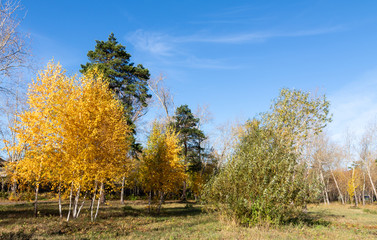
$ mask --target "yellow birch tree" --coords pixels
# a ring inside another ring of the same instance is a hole
[[[149,192],[149,211],[151,210],[152,196],[152,192],[155,192],[159,198],[157,211],[159,212],[165,196],[168,193],[174,193],[178,191],[182,182],[186,177],[182,160],[179,155],[181,148],[179,144],[179,140],[177,134],[169,127],[163,130],[163,126],[156,123],[154,123],[153,128],[148,140],[147,147],[144,152],[140,168],[141,182],[146,192]]]
[[[25,148],[25,157],[15,166],[18,180],[36,185],[35,211],[37,212],[37,198],[39,187],[42,182],[47,182],[59,189],[59,209],[61,215],[61,193],[63,189],[69,192],[69,208],[67,222],[72,212],[74,218],[78,217],[84,202],[78,207],[79,197],[84,195],[84,201],[88,193],[93,195],[91,207],[92,221],[97,217],[99,206],[98,201],[96,213],[93,217],[94,201],[99,190],[99,195],[104,194],[103,185],[107,182],[112,182],[118,179],[128,163],[127,154],[130,145],[128,140],[129,130],[122,105],[108,88],[108,83],[95,68],[79,79],[77,76],[67,77],[61,66],[51,62],[44,71],[41,71],[35,81],[31,84],[28,95],[29,109],[20,115],[20,121],[16,129],[19,142],[18,148]],[[76,196],[72,205],[72,199],[74,192]]]

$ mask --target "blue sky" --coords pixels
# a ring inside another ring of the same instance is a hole
[[[77,72],[82,64],[87,62],[86,52],[95,48],[95,40],[105,40],[112,31],[132,56],[132,62],[141,63],[150,70],[153,78],[162,73],[169,88],[174,95],[176,105],[187,104],[193,109],[200,105],[208,105],[213,117],[212,127],[236,119],[245,120],[267,110],[273,98],[277,96],[281,88],[285,87],[325,93],[332,103],[331,110],[334,115],[329,131],[334,140],[339,140],[346,128],[358,135],[365,125],[377,116],[377,1],[181,1],[57,1],[21,1],[28,13],[21,25],[22,31],[30,33],[32,50],[35,58],[42,68],[52,57],[59,62],[71,73]]]

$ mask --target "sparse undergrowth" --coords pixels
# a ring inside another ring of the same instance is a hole
[[[147,213],[147,201],[128,201],[125,206],[121,205],[116,201],[111,201],[103,207],[99,220],[91,223],[89,213],[84,212],[80,218],[67,222],[59,219],[56,203],[51,201],[43,201],[41,205],[38,219],[33,217],[32,203],[6,202],[0,202],[0,239],[375,239],[377,235],[377,226],[375,220],[377,206],[370,205],[356,209],[337,204],[310,206],[307,217],[291,224],[278,227],[261,226],[248,228],[238,226],[228,221],[219,220],[218,213],[206,213],[202,211],[202,206],[192,203],[187,204],[174,201],[167,201],[160,215]]]

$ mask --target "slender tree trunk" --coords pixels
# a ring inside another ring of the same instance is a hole
[[[78,190],[77,190],[75,199],[74,204],[73,213],[72,217],[73,215],[73,218],[77,218],[77,208],[80,194],[81,186],[82,185],[79,185]]]
[[[335,183],[337,189],[343,205],[345,204],[343,197],[343,196],[340,189],[339,190],[339,186],[334,174],[332,170],[330,170],[331,173]]]
[[[122,181],[121,193],[121,197],[120,201],[123,206],[124,204],[124,192],[125,180],[125,176],[123,176]]]
[[[373,192],[370,188],[369,197],[370,195],[370,203],[373,203],[374,201],[373,196]]]
[[[105,195],[105,190],[103,186],[103,183],[101,183],[102,187],[100,191],[102,190],[102,195],[101,193],[100,198],[101,204],[105,204],[106,200]]]
[[[183,185],[183,192],[181,197],[181,201],[185,202],[187,201],[187,197],[186,193],[187,189],[187,185],[186,180],[184,180]],[[188,142],[184,141],[184,159],[185,157],[184,168],[184,169],[186,173],[187,158],[188,152],[188,148],[187,143]]]
[[[183,192],[181,197],[181,201],[186,202],[187,200],[186,190],[187,192],[187,186],[186,179],[183,183]]]
[[[365,205],[365,172],[363,172],[363,182],[362,197],[362,204]]]
[[[2,187],[1,188],[1,192],[4,192],[4,185],[5,181],[3,180],[6,178],[2,177],[1,176],[2,181],[1,185]]]
[[[148,204],[149,208],[148,206],[148,212],[151,213],[151,209],[152,195],[152,191],[150,191],[149,194],[149,199]]]
[[[325,182],[324,179],[322,171],[320,169],[320,175],[322,183],[324,186],[324,203],[326,204],[330,204],[328,196],[327,187]]]
[[[95,183],[95,187],[92,200],[91,203],[90,209],[91,215],[91,220],[93,223],[94,219],[93,214],[94,205],[96,197],[97,188],[98,184],[96,180]]]
[[[375,186],[371,177],[370,170],[367,166],[367,171],[370,182],[373,190],[373,192],[377,199],[377,194]],[[372,194],[372,198],[373,200],[373,196]]]
[[[58,195],[59,200],[58,198],[59,209],[59,214],[61,219],[62,217],[62,208],[61,193],[61,181],[59,184]]]
[[[87,192],[86,192],[83,198],[83,200],[77,212],[76,217],[77,219],[79,215],[81,211],[81,210],[84,205],[87,194]]]
[[[104,186],[103,182],[101,182],[100,193],[99,199],[98,200],[97,207],[95,215],[94,220],[96,220],[98,213],[100,204],[101,200],[100,202],[101,196],[104,194],[103,189],[104,191]]]
[[[11,189],[13,190],[11,190],[14,196],[16,195],[17,189],[17,182],[15,181],[13,181],[12,188]]]
[[[359,206],[358,205],[358,201],[356,188],[354,182],[355,181],[352,181],[352,186],[354,190],[354,193],[355,207]],[[354,171],[355,173],[355,168],[353,168],[352,177],[354,179],[355,174]]]
[[[38,215],[38,210],[37,206],[38,200],[39,186],[39,182],[36,186],[35,193],[34,209],[34,214],[36,218]]]
[[[165,193],[161,191],[159,192],[160,194],[160,199],[158,209],[158,215],[160,213],[161,207],[164,201],[165,194],[163,194]]]
[[[70,203],[69,201],[69,208],[67,216],[67,223],[69,220],[71,211],[72,203],[73,189],[73,181],[71,184],[70,196],[69,199]]]

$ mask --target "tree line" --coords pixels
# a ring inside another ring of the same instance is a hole
[[[316,95],[305,91],[283,88],[269,109],[244,123],[232,125],[218,129],[219,141],[215,144],[202,129],[208,115],[204,109],[201,114],[194,114],[188,105],[174,106],[172,97],[162,78],[151,79],[149,70],[140,64],[135,65],[125,47],[117,41],[112,32],[106,41],[96,41],[95,49],[88,52],[88,63],[81,65],[80,74],[69,76],[59,63],[50,62],[34,78],[26,94],[14,89],[9,89],[1,82],[0,88],[7,97],[3,113],[6,123],[1,126],[0,131],[4,146],[6,175],[2,177],[1,192],[8,190],[10,199],[20,199],[25,192],[33,193],[35,215],[38,216],[38,197],[41,190],[56,194],[60,217],[63,218],[64,202],[68,203],[66,219],[78,218],[86,202],[90,203],[89,210],[92,222],[97,218],[101,204],[110,196],[116,196],[123,205],[127,193],[132,193],[148,200],[150,211],[160,212],[164,201],[169,198],[184,201],[190,199],[201,201],[209,211],[219,211],[225,216],[242,224],[251,225],[263,223],[282,224],[298,218],[305,212],[308,203],[321,202],[328,204],[332,202],[359,204],[373,203],[377,196],[375,185],[377,180],[376,171],[375,126],[369,126],[358,145],[350,135],[342,146],[331,142],[326,134],[326,126],[331,121],[330,104],[325,95]],[[24,48],[24,40],[18,32],[19,20],[13,15],[20,5],[8,2],[0,4],[2,20],[0,42],[0,80],[15,81],[14,70],[24,66],[28,57]],[[150,108],[153,98],[166,113],[152,122],[146,145],[141,144],[138,139],[140,121]]]

